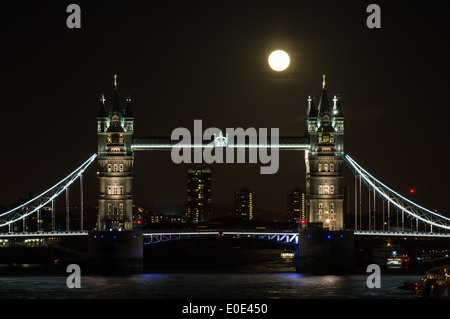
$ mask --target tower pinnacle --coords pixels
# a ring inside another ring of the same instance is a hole
[[[326,84],[326,77],[324,73],[323,75],[323,88],[325,88]]]
[[[114,77],[114,86],[117,90],[117,74],[115,74]]]

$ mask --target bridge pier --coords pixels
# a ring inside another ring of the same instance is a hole
[[[92,274],[126,274],[141,273],[143,270],[143,235],[141,230],[134,230],[132,231],[90,231],[88,234],[88,271]]]
[[[353,231],[349,230],[333,231],[322,229],[301,229],[299,235],[299,244],[297,250],[296,271],[300,273],[319,274],[339,274],[352,273],[354,269],[354,246],[355,248]]]

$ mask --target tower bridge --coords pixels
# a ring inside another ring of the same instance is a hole
[[[300,268],[307,269],[322,263],[327,266],[352,263],[354,236],[406,236],[436,238],[445,238],[449,236],[450,218],[420,206],[386,186],[366,170],[344,151],[344,115],[338,94],[329,99],[324,77],[321,94],[317,107],[310,95],[307,99],[307,105],[304,136],[268,138],[266,143],[257,142],[245,135],[234,141],[221,134],[198,141],[195,137],[182,147],[195,148],[240,148],[244,149],[273,148],[285,151],[301,151],[305,152],[307,213],[305,223],[297,233],[270,233],[248,232],[243,235],[282,241],[286,240],[297,247],[297,254]],[[98,150],[88,160],[51,188],[25,203],[0,214],[0,229],[4,232],[0,237],[7,238],[26,236],[89,236],[89,254],[95,261],[110,263],[111,259],[133,263],[139,268],[143,244],[154,243],[170,239],[192,236],[195,232],[147,234],[133,227],[133,177],[134,153],[140,151],[171,151],[180,143],[170,137],[140,137],[134,135],[134,118],[131,107],[131,98],[127,96],[125,107],[121,107],[118,94],[117,81],[115,77],[112,104],[108,108],[102,95],[97,121],[97,132]],[[25,221],[28,216],[37,215],[38,225],[41,211],[45,205],[51,204],[54,213],[54,199],[64,193],[68,203],[69,189],[75,181],[80,180],[81,207],[83,207],[83,173],[95,161],[98,167],[98,208],[97,225],[95,231],[84,231],[83,226],[83,208],[81,209],[80,230],[69,230],[70,211],[67,203],[66,216],[66,232],[55,234],[54,218],[52,218],[52,232],[44,234],[38,226],[36,234],[13,232],[12,225]],[[344,222],[344,190],[343,179],[345,166],[349,167],[355,178],[355,203],[353,228]],[[373,211],[369,208],[368,226],[364,225],[361,195],[363,183],[373,195]],[[395,225],[391,218],[394,213],[401,214],[401,225]],[[328,241],[332,236],[322,236],[331,232],[343,240]],[[382,204],[382,212],[375,211],[376,197]],[[410,230],[406,226],[405,216],[410,222]],[[382,227],[378,230],[376,220]],[[108,242],[100,239],[111,238]],[[221,232],[228,235],[232,233]]]

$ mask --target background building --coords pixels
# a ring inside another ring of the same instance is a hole
[[[287,192],[287,214],[289,225],[295,227],[299,222],[299,220],[306,220],[306,192],[302,191],[297,188],[293,189],[295,190]]]
[[[255,216],[255,192],[250,191],[248,188],[243,188],[239,191],[235,191],[235,218],[245,221],[250,221],[254,220]]]
[[[212,214],[211,189],[211,169],[208,167],[194,167],[188,169],[187,178],[187,216],[189,221],[195,224],[201,222],[210,221]]]

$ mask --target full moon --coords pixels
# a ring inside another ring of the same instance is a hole
[[[289,65],[290,64],[290,60],[289,55],[285,52],[281,50],[277,50],[273,52],[269,55],[268,61],[269,65],[273,70],[278,71],[282,71],[286,69]]]

